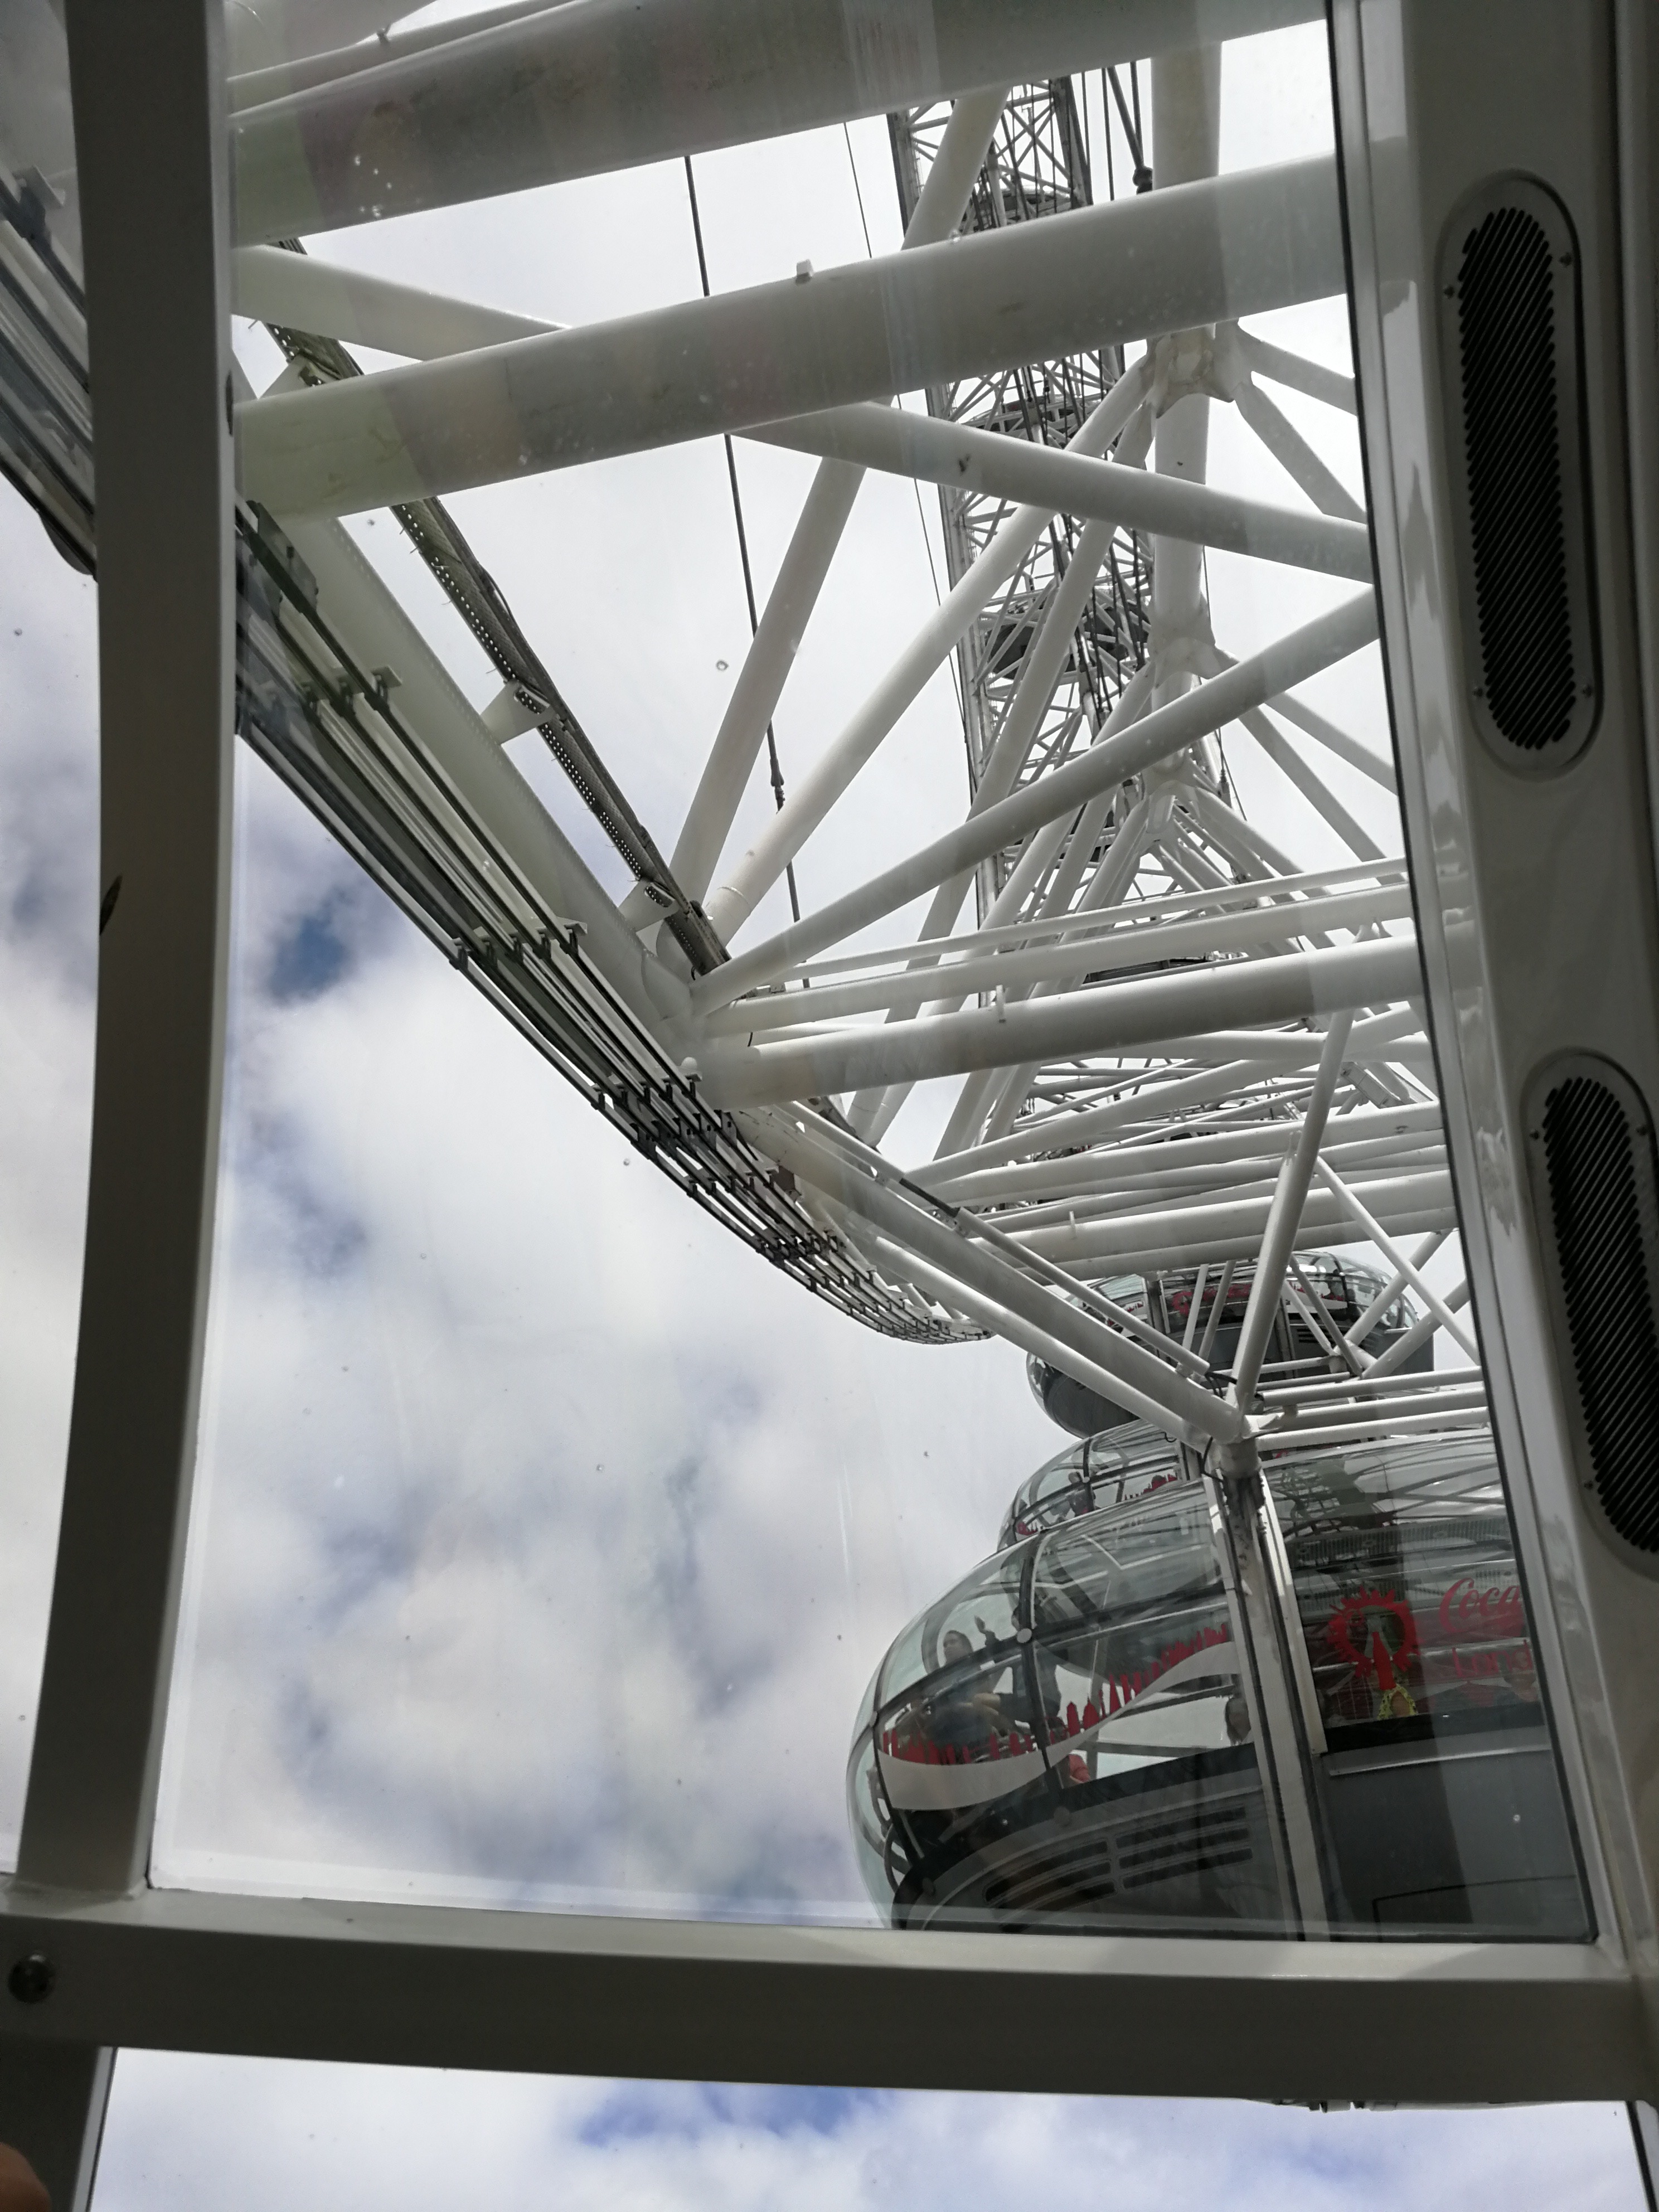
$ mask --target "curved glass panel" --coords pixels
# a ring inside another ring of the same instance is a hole
[[[1579,1873],[1559,1784],[1514,1542],[1490,1437],[1480,1434],[1286,1458],[1271,1469],[1327,1750],[1321,1765],[1323,1801],[1349,1918],[1389,1933],[1426,1932],[1455,1924],[1504,1936],[1580,1936],[1587,1932]]]
[[[1406,1659],[1297,1643],[1298,1579],[1251,1456],[1483,1421],[1381,683],[1323,24],[1314,20],[1176,52],[1133,10],[911,10],[893,32],[864,9],[788,11],[763,49],[718,4],[652,0],[426,21],[293,9],[235,27],[231,65],[241,732],[231,1056],[196,1511],[153,1868],[158,1881],[665,1912],[1026,1924],[1417,1929],[1429,1875],[1347,1881],[1319,1764],[1368,1753],[1322,1717],[1325,1686],[1409,1729],[1433,1703]],[[886,1649],[860,1729],[849,1841],[842,1798],[845,1719]],[[1055,1445],[1018,1373],[1029,1358],[1041,1403],[1083,1446],[1007,1493]],[[1504,1881],[1473,1843],[1441,1887]]]
[[[849,1808],[866,1887],[895,1924],[1038,1929],[1151,1924],[1204,1931],[1268,1929],[1291,1917],[1280,1809],[1263,1788],[1256,1759],[1261,1649],[1235,1597],[1236,1536],[1213,1490],[1176,1462],[1156,1495],[1066,1512],[986,1563],[898,1640],[848,1761]],[[1478,1434],[1271,1457],[1267,1475],[1317,1704],[1310,1771],[1323,1912],[1335,1929],[1401,1936],[1466,1925],[1486,1936],[1583,1937],[1588,1924],[1491,1440]],[[1018,1591],[1012,1635],[931,1634],[923,1625],[962,1620],[989,1588]],[[1081,1457],[1080,1447],[1022,1487],[1023,1498]],[[915,1678],[921,1651],[936,1654],[932,1674]]]
[[[855,1741],[848,1771],[849,1807],[871,1893],[899,1925],[953,1924],[1017,1929],[1118,1925],[1269,1928],[1282,1916],[1255,1774],[1255,1756],[1218,1531],[1201,1485],[1188,1478],[1158,1496],[1097,1511],[1000,1554],[927,1618],[974,1619],[979,1645],[961,1627],[945,1630],[934,1673],[884,1698]],[[987,1627],[974,1602],[986,1587],[1016,1592],[1014,1619],[1000,1636]],[[918,1640],[913,1627],[895,1649],[909,1657]]]
[[[1369,1357],[1379,1358],[1400,1346],[1396,1364],[1406,1372],[1431,1371],[1435,1364],[1435,1345],[1419,1325],[1423,1317],[1399,1280],[1347,1255],[1298,1254],[1293,1285],[1281,1297],[1270,1340],[1271,1366],[1284,1381],[1325,1369],[1338,1336],[1362,1333]],[[1255,1262],[1246,1260],[1224,1269],[1183,1270],[1153,1278],[1122,1277],[1101,1286],[1131,1316],[1155,1319],[1170,1338],[1205,1346],[1216,1370],[1224,1372],[1237,1350],[1255,1277]],[[1087,1441],[1129,1418],[1125,1410],[1034,1353],[1027,1358],[1028,1377],[1034,1394],[1050,1418]]]
[[[998,1539],[1002,1549],[1021,1539],[1109,1505],[1123,1503],[1185,1476],[1179,1449],[1163,1431],[1148,1424],[1126,1420],[1105,1432],[1082,1439],[1038,1468],[1016,1492]]]
[[[90,445],[72,193],[74,169],[63,31],[42,0],[0,10],[0,1869],[15,1863],[33,1729],[64,1476],[77,1328],[91,1102],[99,900],[96,592],[88,568]]]

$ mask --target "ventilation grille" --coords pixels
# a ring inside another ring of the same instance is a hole
[[[1509,179],[1486,191],[1454,222],[1443,250],[1443,319],[1455,412],[1455,471],[1467,640],[1478,665],[1470,706],[1492,748],[1513,764],[1548,769],[1573,758],[1594,730],[1597,707],[1583,500],[1578,367],[1577,254],[1564,211],[1550,194],[1522,179]]]
[[[1144,1820],[1105,1834],[1097,1830],[1050,1850],[987,1884],[984,1900],[994,1911],[1025,1917],[1072,1911],[1150,1885],[1249,1863],[1253,1855],[1249,1805],[1237,1802],[1195,1806],[1178,1817]]]
[[[1590,1497],[1608,1528],[1652,1571],[1659,1558],[1659,1322],[1654,1296],[1659,1285],[1659,1193],[1652,1124],[1639,1094],[1623,1074],[1607,1062],[1578,1056],[1558,1064],[1538,1087],[1542,1109],[1528,1117],[1547,1198],[1557,1316],[1564,1323],[1576,1392],[1578,1437]]]

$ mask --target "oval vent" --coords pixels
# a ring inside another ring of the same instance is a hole
[[[1554,195],[1529,179],[1505,179],[1488,185],[1455,216],[1441,246],[1439,291],[1452,459],[1455,529],[1472,715],[1489,746],[1510,766],[1545,772],[1572,760],[1593,734],[1599,710],[1581,409],[1578,258],[1571,226]]]
[[[1611,1062],[1575,1054],[1553,1062],[1530,1086],[1528,1122],[1547,1266],[1583,1483],[1595,1516],[1636,1565],[1659,1574],[1659,1176],[1651,1118],[1636,1086]]]

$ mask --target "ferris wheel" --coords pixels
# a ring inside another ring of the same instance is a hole
[[[548,0],[388,19],[384,0],[261,0],[182,33],[161,127],[126,99],[118,12],[71,0],[76,89],[49,8],[0,76],[0,464],[64,561],[100,576],[107,822],[143,829],[149,889],[109,876],[86,1298],[59,1580],[12,1913],[53,1942],[96,1893],[118,1934],[143,1882],[187,1513],[222,1058],[228,708],[238,735],[533,1053],[735,1240],[949,1390],[949,1346],[1000,1340],[1066,1440],[1041,1468],[1012,1469],[987,1555],[889,1644],[853,1725],[848,1807],[869,1897],[895,1927],[951,1929],[1261,1937],[1267,1966],[1194,1948],[1181,1966],[1224,2001],[1194,2029],[1228,2094],[1256,2094],[1237,2002],[1266,1989],[1321,2063],[1339,1997],[1387,1991],[1386,2079],[1403,2095],[1428,2078],[1404,2031],[1438,1992],[1581,2084],[1652,2085],[1637,1990],[1651,1946],[1651,1584],[1659,1539],[1652,811],[1654,485],[1651,213],[1642,11],[1525,4],[1534,36],[1506,42],[1491,0],[1438,12],[1413,0]],[[696,511],[635,497],[625,556],[641,588],[719,543],[745,638],[694,638],[726,683],[659,686],[649,732],[583,692],[582,647],[617,578],[598,555],[545,593],[471,507],[698,451]],[[697,284],[662,278],[649,221],[607,234],[611,305],[493,297],[491,214],[515,193],[599,181],[685,222]],[[1308,32],[1317,92],[1283,144],[1238,93],[1262,33]],[[843,147],[860,246],[821,264],[777,242]],[[433,216],[477,262],[470,288],[342,241]],[[719,162],[753,152],[746,281],[726,284]],[[141,161],[184,244],[134,276]],[[912,592],[859,531],[890,496],[909,540]],[[362,2047],[450,2053],[403,2034],[389,1970]],[[769,1990],[812,1957],[787,1934],[743,1957]],[[1511,2083],[1461,2029],[1457,2082]],[[340,1935],[270,1924],[337,1974]],[[1287,1946],[1338,1936],[1338,1963],[1305,1974]],[[27,1953],[18,2004],[52,1995],[52,1960]],[[1414,1999],[1397,1939],[1439,1947]],[[731,2039],[721,2063],[814,2064]],[[1604,2040],[1554,2033],[1571,2001]]]
[[[353,56],[276,100],[240,94],[238,306],[281,335],[289,372],[240,407],[250,612],[245,729],[282,771],[336,811],[345,774],[317,760],[366,745],[404,779],[420,748],[419,637],[349,554],[338,516],[389,505],[498,667],[502,690],[481,719],[494,740],[536,726],[635,878],[617,908],[568,859],[531,860],[523,793],[501,793],[533,910],[425,915],[456,959],[545,1036],[528,1003],[554,988],[623,1002],[572,1013],[580,1081],[650,1152],[752,1243],[878,1328],[927,1340],[990,1330],[1102,1401],[1200,1442],[1245,1438],[1261,1360],[1352,1401],[1322,1420],[1378,1420],[1376,1389],[1443,1332],[1455,1378],[1418,1377],[1386,1419],[1480,1419],[1480,1379],[1461,1286],[1431,1290],[1421,1271],[1455,1228],[1371,643],[1376,627],[1347,366],[1294,352],[1250,326],[1342,294],[1340,240],[1329,155],[1219,171],[1221,49],[1119,64],[1103,47],[1092,103],[1107,128],[1091,167],[1085,77],[1057,76],[890,111],[902,252],[566,333],[319,264],[274,241],[431,199],[431,155],[408,143],[356,155],[392,67],[436,142],[526,47],[575,64],[594,27],[574,16],[499,28],[363,70]],[[774,580],[750,587],[755,635],[682,819],[659,819],[602,731],[584,730],[441,502],[448,490],[717,432],[789,447],[818,463]],[[816,758],[780,760],[774,721],[865,476],[908,477],[941,505],[939,601]],[[924,685],[951,666],[965,750],[933,764],[925,837],[867,817],[877,763]],[[1366,1296],[1328,1297],[1296,1255],[1315,1243],[1374,1247]],[[632,155],[681,152],[696,215],[693,143],[752,125],[676,120]],[[465,170],[469,198],[512,182],[511,131]],[[1371,726],[1358,737],[1304,693],[1325,676]],[[421,357],[364,378],[345,340]],[[738,830],[744,797],[764,776],[777,810]],[[1212,556],[1229,568],[1218,622],[1206,579]],[[1285,395],[1329,427],[1310,436],[1286,413]]]

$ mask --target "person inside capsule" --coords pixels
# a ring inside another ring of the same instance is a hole
[[[992,1736],[1006,1736],[1012,1723],[1009,1698],[994,1686],[998,1674],[983,1670],[971,1675],[962,1671],[975,1656],[971,1638],[959,1627],[945,1630],[939,1647],[947,1677],[931,1694],[919,1713],[922,1737],[942,1750],[955,1749],[975,1757],[988,1754]]]

